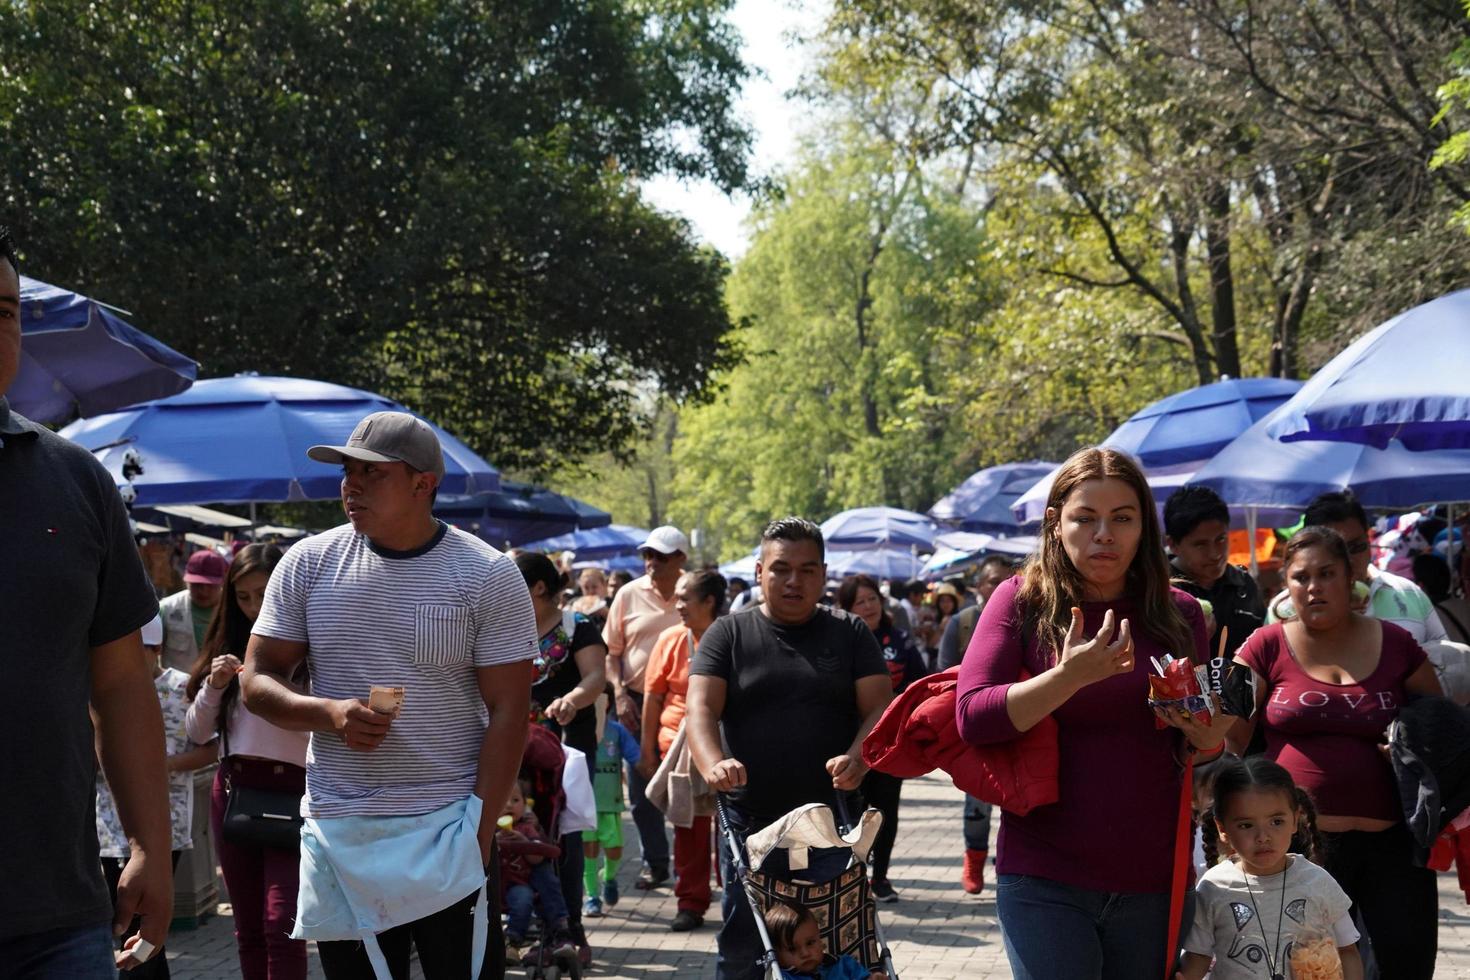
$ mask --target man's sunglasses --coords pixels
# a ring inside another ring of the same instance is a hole
[[[640,553],[640,557],[645,561],[665,562],[671,558],[671,555],[664,554],[650,549],[651,550],[645,550]]]
[[[1370,546],[1368,540],[1361,538],[1346,542],[1347,551],[1351,554],[1360,554],[1367,551]]]

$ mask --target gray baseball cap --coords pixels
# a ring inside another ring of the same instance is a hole
[[[309,448],[307,454],[311,459],[328,464],[340,464],[347,458],[368,462],[402,462],[416,470],[433,473],[439,481],[443,480],[445,468],[440,444],[431,426],[415,416],[402,412],[383,411],[369,415],[359,422],[344,446],[318,445]]]

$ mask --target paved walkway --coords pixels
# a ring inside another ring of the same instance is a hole
[[[990,890],[975,898],[964,894],[958,884],[961,796],[945,779],[930,777],[906,783],[899,834],[890,876],[903,899],[897,904],[879,905],[880,920],[890,940],[899,974],[907,980],[999,980],[1009,978]],[[718,892],[709,925],[693,933],[675,934],[666,928],[676,909],[668,888],[649,894],[637,892],[627,883],[636,871],[636,860],[624,862],[624,900],[603,919],[586,921],[597,959],[590,976],[636,979],[678,976],[682,980],[713,978],[714,921],[718,920]],[[196,930],[174,934],[168,946],[173,980],[222,980],[239,977],[228,906],[221,906],[221,913]],[[1438,980],[1470,980],[1470,911],[1450,875],[1441,877],[1441,918]],[[323,977],[313,952],[310,971],[314,980]],[[636,840],[629,824],[628,839]]]

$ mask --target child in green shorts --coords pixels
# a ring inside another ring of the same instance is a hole
[[[605,906],[612,907],[620,900],[616,877],[622,853],[623,838],[621,822],[624,808],[623,777],[624,762],[635,766],[640,758],[640,743],[614,717],[608,716],[597,746],[593,787],[597,813],[597,829],[584,834],[584,883],[587,897],[583,911],[585,917],[601,917]],[[598,859],[600,851],[605,856],[600,869]]]

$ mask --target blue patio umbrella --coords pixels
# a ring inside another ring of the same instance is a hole
[[[575,561],[572,567],[574,571],[592,567],[598,568],[608,573],[619,571],[626,572],[636,576],[644,574],[645,568],[642,559],[636,555],[622,556],[597,559],[583,559]]]
[[[719,573],[727,578],[740,578],[749,582],[755,578],[755,565],[759,555],[758,550],[735,561],[719,566]]]
[[[583,529],[602,527],[611,523],[611,515],[579,500],[533,485],[504,480],[499,491],[469,496],[441,496],[434,507],[434,514],[450,523],[476,534],[497,547],[520,547],[524,542]]]
[[[86,296],[23,276],[20,281],[22,347],[18,373],[6,396],[15,412],[41,422],[63,422],[77,415],[92,416],[138,402],[173,395],[188,388],[197,376],[197,363],[125,322],[112,310]]]
[[[997,536],[984,533],[955,531],[940,534],[935,541],[935,551],[920,570],[923,576],[934,576],[975,563],[987,555],[1000,554],[1015,559],[1027,557],[1039,549],[1038,537],[1026,535]]]
[[[1413,452],[1396,442],[1381,450],[1357,443],[1316,440],[1285,443],[1269,435],[1282,416],[1275,412],[1247,431],[1196,473],[1190,482],[1214,488],[1229,505],[1254,509],[1260,521],[1274,527],[1292,523],[1317,494],[1351,488],[1362,503],[1369,508],[1405,508],[1421,504],[1470,501],[1470,449]]]
[[[302,379],[245,375],[202,381],[180,394],[70,424],[60,434],[94,451],[109,469],[119,469],[124,450],[134,447],[144,459],[144,473],[133,481],[139,505],[187,503],[286,502],[336,498],[339,494],[340,468],[308,459],[305,451],[314,444],[343,444],[362,417],[377,411],[405,409],[383,396],[335,384]],[[452,435],[430,423],[441,442],[446,469],[442,492],[463,494],[499,489],[499,472]]]
[[[938,530],[934,522],[923,514],[891,507],[865,507],[840,512],[821,524],[821,529],[827,548],[834,551],[857,551],[889,548],[907,550],[913,547],[925,552],[932,551],[934,538]]]
[[[891,580],[916,578],[920,573],[924,564],[924,556],[909,549],[883,547],[852,551],[829,551],[826,556],[828,575],[840,578],[860,574]]]
[[[647,540],[648,529],[618,524],[610,524],[604,527],[564,534],[532,541],[521,546],[527,550],[551,553],[556,552],[573,551],[578,561],[595,561],[612,558],[636,556],[640,545]]]
[[[940,524],[951,526],[960,531],[999,535],[1016,534],[1019,528],[1011,507],[1020,496],[1040,479],[1054,471],[1058,464],[1050,462],[1031,461],[998,465],[982,469],[973,474],[929,509],[928,516]]]
[[[1229,379],[1180,392],[1145,406],[1120,425],[1099,445],[1127,452],[1140,462],[1158,503],[1162,502],[1195,471],[1263,417],[1288,400],[1303,385],[1290,379],[1251,378]],[[1055,469],[1022,494],[1011,510],[1023,525],[1042,520]]]
[[[1470,449],[1470,290],[1458,291],[1411,309],[1378,326],[1346,348],[1312,376],[1276,418],[1269,434],[1286,442],[1325,440],[1361,443],[1385,450],[1393,439],[1409,450]]]
[[[1275,378],[1230,379],[1189,389],[1159,400],[1138,411],[1114,430],[1103,444],[1130,453],[1146,467],[1152,469],[1191,463],[1212,457],[1252,425],[1296,393],[1303,386],[1298,381]]]

